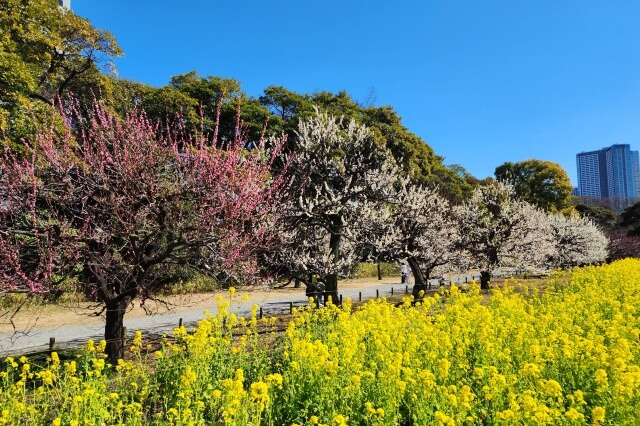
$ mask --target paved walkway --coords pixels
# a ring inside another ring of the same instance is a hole
[[[85,324],[52,326],[48,324],[43,326],[41,321],[37,326],[23,332],[5,333],[0,334],[0,356],[34,352],[48,349],[50,338],[54,336],[57,348],[71,347],[82,345],[89,339],[100,340],[104,335],[104,321],[97,321]],[[215,316],[217,309],[215,297],[210,297],[210,303],[201,304],[196,308],[146,316],[130,317],[125,316],[124,323],[129,335],[134,331],[139,330],[146,334],[170,334],[174,328],[178,326],[180,319],[187,328],[195,326],[204,316],[204,310],[210,311]],[[277,291],[250,293],[250,299],[245,302],[232,304],[230,310],[240,315],[248,316],[254,303],[262,307],[264,314],[270,316],[289,312],[290,306],[301,306],[306,305],[308,300],[302,287],[298,292],[294,293],[289,292],[285,293]],[[357,301],[361,293],[363,300],[376,297],[376,290],[381,297],[390,294],[392,287],[395,293],[405,292],[406,287],[398,283],[370,284],[344,289],[339,292],[345,298],[350,297]]]
[[[56,348],[80,346],[90,339],[98,341],[104,337],[104,322],[98,318],[92,323],[55,326],[41,323],[25,332],[0,333],[0,356],[35,352],[48,349],[50,337],[55,337]],[[144,316],[125,316],[124,325],[130,334],[139,329],[145,334],[170,334],[181,318],[187,328],[195,326],[204,316],[204,311],[207,310],[215,315],[217,310],[215,296],[211,296],[205,303],[199,303],[197,308]],[[290,306],[302,306],[307,304],[307,298],[304,293],[304,288],[294,290],[288,289],[286,293],[276,290],[251,292],[249,301],[231,306],[231,311],[241,315],[248,316],[254,303],[262,307],[265,317],[289,312]],[[360,297],[364,300],[390,295],[392,291],[396,294],[411,292],[411,286],[400,284],[399,279],[395,282],[386,282],[381,284],[373,279],[373,281],[355,285],[345,286],[339,292],[343,298],[351,297],[356,302]],[[449,277],[451,281],[463,283],[471,280],[474,275],[462,274]],[[430,280],[433,288],[437,288],[437,280]]]

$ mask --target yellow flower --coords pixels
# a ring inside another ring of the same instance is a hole
[[[347,426],[348,419],[349,418],[339,414],[333,418],[333,424],[336,426]]]
[[[74,374],[75,373],[77,368],[76,363],[76,361],[71,361],[67,363],[65,363],[65,367],[66,371],[70,374]]]
[[[447,398],[450,406],[456,406],[458,403],[456,395],[451,394],[447,394]]]
[[[594,425],[599,424],[605,420],[605,409],[602,407],[597,406],[599,407],[595,407],[592,411],[592,419],[594,423]]]
[[[574,421],[584,422],[585,418],[583,414],[579,412],[574,408],[570,408],[565,414],[565,418],[566,417],[571,420]]]
[[[500,420],[508,422],[509,421],[515,418],[515,414],[512,410],[508,409],[507,410],[496,412],[496,417]]]
[[[263,410],[267,404],[271,401],[268,392],[268,387],[266,383],[260,381],[251,384],[250,389],[250,398],[254,403],[258,404],[260,410]]]
[[[37,374],[41,380],[42,378],[43,384],[51,386],[55,377],[53,373],[49,370],[44,370]]]
[[[438,368],[439,370],[440,377],[444,379],[448,377],[449,373],[450,365],[451,365],[449,361],[447,359],[443,358],[439,360]]]
[[[454,419],[444,413],[440,411],[436,411],[435,416],[436,421],[437,421],[439,426],[455,426],[455,422]]]
[[[281,374],[276,373],[274,374],[268,375],[266,378],[267,383],[271,386],[276,387],[280,389],[282,389],[283,383],[283,378]]]
[[[606,371],[602,369],[598,369],[596,372],[595,376],[595,380],[597,384],[601,387],[607,387],[608,385],[608,378],[607,373]]]
[[[187,366],[184,373],[181,376],[181,382],[184,386],[189,387],[196,383],[197,379],[197,373],[189,366]]]
[[[133,338],[132,345],[137,348],[138,348],[141,346],[142,342],[142,332],[140,331],[136,331]]]

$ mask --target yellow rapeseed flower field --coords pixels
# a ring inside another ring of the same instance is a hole
[[[228,299],[220,300],[216,315],[208,314],[193,331],[178,327],[160,350],[142,347],[142,334],[135,334],[127,359],[112,367],[105,363],[102,344],[89,343],[77,359],[66,362],[53,353],[45,365],[36,365],[26,358],[5,358],[0,374],[0,424],[75,425],[95,424],[252,425],[640,425],[640,260],[624,260],[609,265],[558,272],[542,285],[513,282],[483,295],[474,283],[463,291],[455,287],[417,302],[409,298],[396,306],[381,298],[354,310],[347,299],[342,307],[331,305],[316,310],[312,305],[296,312],[284,333],[275,333],[275,319],[257,320],[255,308],[250,319],[236,317],[229,308],[243,300],[231,291]]]

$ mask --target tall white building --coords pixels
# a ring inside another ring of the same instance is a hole
[[[71,9],[71,0],[58,0],[58,2],[59,6],[67,9]]]

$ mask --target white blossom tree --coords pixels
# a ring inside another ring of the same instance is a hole
[[[398,252],[397,245],[400,233],[395,224],[395,219],[397,212],[397,204],[392,202],[369,201],[365,201],[360,207],[354,226],[355,238],[357,242],[357,254],[360,259],[364,259],[375,262],[380,266],[380,262],[397,262],[401,257]],[[379,279],[380,279],[380,270],[378,267]]]
[[[397,184],[393,200],[385,206],[373,206],[367,210],[368,214],[361,217],[361,223],[358,229],[359,240],[369,247],[370,253],[385,260],[406,260],[411,268],[415,281],[413,292],[415,296],[428,287],[428,280],[435,274],[442,274],[455,268],[461,258],[459,228],[455,223],[448,202],[433,189],[404,180]]]
[[[494,182],[475,190],[469,202],[454,209],[460,228],[462,245],[470,260],[470,266],[480,269],[481,275],[481,289],[488,289],[491,275],[496,268],[507,266],[517,267],[523,269],[542,267],[547,259],[555,252],[551,239],[551,226],[544,212],[532,205],[516,198],[513,187],[503,182]]]
[[[338,279],[347,275],[356,265],[360,259],[357,253],[356,227],[360,217],[367,215],[366,210],[378,201],[386,200],[392,196],[397,175],[397,170],[386,148],[376,142],[373,134],[367,128],[352,121],[345,124],[341,118],[334,117],[316,110],[316,114],[308,119],[300,122],[293,145],[293,152],[289,162],[289,171],[294,173],[298,182],[298,193],[291,196],[288,203],[282,207],[281,234],[284,240],[279,252],[271,254],[270,264],[284,267],[292,274],[302,277],[308,274],[317,274],[326,287],[326,296],[337,300]]]
[[[602,262],[607,258],[609,241],[602,231],[591,220],[587,218],[576,216],[567,216],[555,214],[550,214],[548,217],[551,227],[552,235],[552,239],[555,249],[549,259],[549,263],[552,267],[561,268],[566,268]]]
[[[415,281],[413,292],[415,296],[428,287],[428,280],[434,275],[441,275],[459,266],[462,255],[460,249],[460,230],[451,211],[448,201],[439,195],[435,190],[424,186],[410,185],[404,187],[399,194],[400,203],[396,217],[395,225],[399,231],[399,252],[407,261],[412,270]]]

